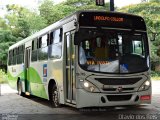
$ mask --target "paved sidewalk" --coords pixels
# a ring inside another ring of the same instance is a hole
[[[152,83],[152,104],[155,108],[156,106],[156,110],[157,108],[160,112],[160,80],[153,80]]]
[[[159,94],[160,96],[160,80],[152,80],[152,94]]]
[[[0,84],[0,94],[3,95],[13,93],[17,93],[17,90],[12,89],[8,84]]]

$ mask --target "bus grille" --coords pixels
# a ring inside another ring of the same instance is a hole
[[[132,95],[107,95],[108,102],[109,101],[126,101],[131,99]]]
[[[103,91],[117,91],[117,88],[103,88]],[[123,88],[123,92],[128,91],[133,91],[135,89],[133,88]]]
[[[142,79],[143,78],[138,77],[140,78],[96,78],[94,79],[105,85],[132,85],[138,82],[138,81]]]

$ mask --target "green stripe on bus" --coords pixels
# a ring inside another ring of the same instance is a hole
[[[11,87],[15,89],[17,88],[17,82],[19,76],[23,81],[24,79],[24,72],[22,72],[18,75],[16,77],[12,76],[10,72],[9,71],[7,72],[8,78],[8,82]]]
[[[41,79],[39,74],[38,73],[34,68],[30,67],[29,70],[29,74],[28,76],[30,80],[29,81],[30,86],[31,90],[31,94],[34,95],[47,99],[48,99],[48,98],[43,82],[42,84],[42,79]],[[11,74],[8,70],[8,82],[11,87],[15,89],[16,89],[17,85],[18,76],[19,78],[20,76],[21,80],[24,80],[25,73],[24,71],[15,77],[11,75]]]
[[[32,94],[40,97],[48,99],[48,97],[43,83],[41,82],[43,81],[40,77],[40,76],[36,70],[34,68],[30,67],[29,70],[29,77],[31,85],[31,88]],[[38,90],[37,88],[38,85]]]

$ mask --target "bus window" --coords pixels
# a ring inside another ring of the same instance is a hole
[[[17,53],[17,48],[14,48],[13,53],[13,65],[16,65],[16,61]]]
[[[47,60],[48,58],[48,48],[47,44],[48,46],[49,36],[48,38],[49,34],[47,34],[43,36],[39,39],[39,44],[38,55],[38,59],[41,60]]]
[[[133,49],[132,53],[135,54],[142,56],[144,56],[144,48],[143,41],[140,39],[142,39],[141,35],[137,36],[139,35],[134,35],[133,38],[132,43],[133,47],[132,45]]]
[[[42,48],[47,46],[47,43],[48,35],[44,35],[41,40],[42,45],[41,46]]]
[[[20,58],[19,60],[20,56],[20,47],[18,47],[17,50],[17,64],[20,64]]]
[[[61,35],[61,30],[59,29],[53,32],[51,32],[50,37],[49,53],[49,58],[52,58],[57,59],[61,57],[62,50]]]
[[[55,44],[60,42],[60,29],[59,29],[55,31],[54,35],[54,39],[53,43]]]
[[[79,60],[80,66],[86,70],[99,72],[116,73],[133,73],[141,71],[148,69],[147,63],[148,49],[144,47],[146,46],[145,42],[148,41],[142,36],[146,36],[142,33],[136,33],[138,32],[133,33],[120,31],[112,30],[108,30],[101,32],[94,34],[94,30],[92,31],[93,35],[88,34],[92,30],[88,30],[89,32],[85,31],[86,35],[84,35],[87,39],[84,38],[79,45]],[[88,59],[84,61],[87,61],[82,63],[80,58],[81,58]],[[82,58],[82,48],[84,51],[84,55]]]
[[[37,50],[38,46],[37,39],[36,39],[32,41],[32,48],[31,61],[37,61]]]
[[[9,52],[9,59],[8,64],[11,65],[12,65],[13,57],[13,51],[11,49]]]
[[[18,47],[17,50],[17,64],[20,64],[24,62],[24,49],[23,45],[22,45]]]
[[[24,45],[21,46],[21,52],[22,50],[21,54],[22,52],[22,56],[21,59],[22,57],[22,62],[20,63],[24,63]]]

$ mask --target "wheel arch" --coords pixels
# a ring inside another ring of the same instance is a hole
[[[49,101],[51,97],[50,94],[52,89],[50,89],[54,86],[52,85],[56,85],[57,87],[57,83],[54,79],[50,79],[48,85],[48,91]]]
[[[17,89],[18,91],[18,85],[20,81],[20,77],[18,77],[17,80],[17,87],[16,85]]]

